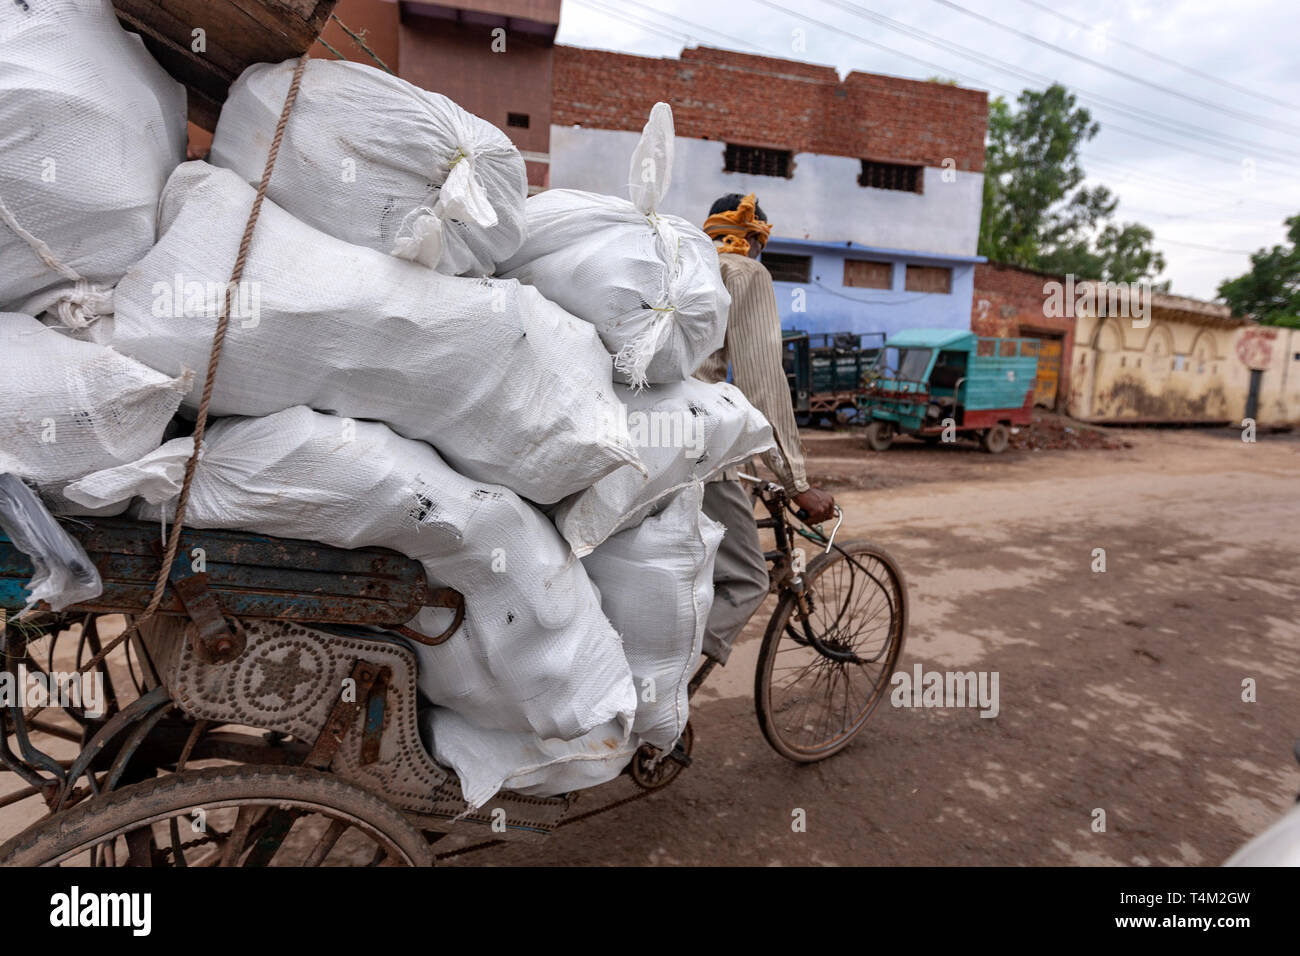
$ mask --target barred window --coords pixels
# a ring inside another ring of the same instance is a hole
[[[759,261],[768,269],[773,281],[780,281],[804,284],[808,283],[810,276],[811,256],[803,255],[772,253],[763,252]]]
[[[791,151],[727,143],[724,155],[724,171],[749,174],[791,178],[793,165]]]
[[[863,159],[861,163],[861,172],[858,178],[858,185],[865,187],[921,193],[922,189],[922,166],[875,162]]]

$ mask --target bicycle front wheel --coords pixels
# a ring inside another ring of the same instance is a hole
[[[758,660],[755,682],[755,704],[760,728],[772,748],[791,761],[811,764],[841,751],[863,727],[885,691],[900,655],[906,631],[906,586],[900,570],[887,552],[868,541],[856,540],[837,545],[829,554],[820,554],[810,562],[803,575],[806,589],[803,608],[793,592],[784,593],[767,627]]]

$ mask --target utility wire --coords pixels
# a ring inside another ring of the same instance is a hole
[[[1069,56],[1072,60],[1085,63],[1131,81],[1212,110],[1271,129],[1293,135],[1300,135],[1300,127],[1285,123],[1279,123],[1262,116],[1200,98],[1175,88],[1160,84],[1083,55],[1079,51],[1066,48],[967,8],[951,0],[932,0],[942,6],[959,12],[1040,46]]]
[[[1294,164],[1295,151],[1266,146],[1257,142],[1208,137],[1204,130],[1138,107],[1133,106],[1073,84],[1063,84],[1070,86],[1084,101],[1094,101],[1115,112],[1216,148],[1257,154],[1268,153],[1273,160],[1286,166],[1290,170]],[[1053,77],[1007,63],[1003,60],[870,10],[844,0],[822,0],[827,4],[891,30],[911,37],[933,47],[937,47],[1039,86],[1046,87],[1061,81]]]
[[[1184,246],[1201,250],[1219,253],[1237,255],[1244,255],[1248,256],[1253,254],[1254,250],[1247,250],[1233,249],[1216,246],[1184,241],[1174,240],[1159,236],[1154,236],[1155,240],[1160,243],[1164,244]]]
[[[1192,66],[1185,64],[1130,41],[1125,40],[1110,33],[1052,8],[1039,0],[1019,0],[1023,3],[1040,10],[1056,18],[1092,33],[1102,36],[1109,43],[1113,43],[1137,51],[1158,61],[1185,71],[1198,77],[1236,91],[1291,110],[1300,111],[1300,107],[1296,103],[1283,100],[1230,81]]]
[[[616,10],[588,0],[572,0],[580,5],[684,45],[698,41],[694,35],[671,29],[623,10]],[[948,68],[874,42],[829,24],[784,8],[767,0],[754,0],[762,5],[833,31],[838,32],[858,41],[896,55],[919,62],[944,74],[951,74],[955,72]],[[688,28],[709,32],[727,39],[732,42],[744,42],[715,30],[678,17],[675,21]],[[1182,145],[1153,140],[1161,145],[1166,145],[1222,162],[1236,164],[1237,161],[1191,149]],[[1239,250],[1185,243],[1156,237],[1161,241],[1177,245],[1187,245],[1212,251],[1234,254],[1246,254]],[[997,89],[1014,96],[1014,91],[966,74],[958,74],[971,82]],[[1136,175],[1145,175],[1113,161],[1081,156],[1082,160],[1097,161]],[[1102,128],[1113,129],[1146,139],[1150,136],[1108,123]],[[779,57],[783,55],[746,41],[745,45],[766,55]],[[1192,188],[1204,190],[1200,184],[1181,181]],[[633,0],[627,0],[637,6],[659,13]],[[1290,209],[1282,204],[1274,204],[1280,209]],[[749,71],[760,75],[764,71]],[[1180,182],[1174,179],[1169,182]],[[1045,78],[1050,83],[1050,78]],[[1153,179],[1158,177],[1148,176]]]

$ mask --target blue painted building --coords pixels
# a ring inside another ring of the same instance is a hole
[[[908,328],[932,328],[969,329],[975,265],[986,260],[981,256],[941,254],[867,246],[858,243],[773,238],[769,242],[761,258],[773,275],[783,328],[814,332],[891,333]]]

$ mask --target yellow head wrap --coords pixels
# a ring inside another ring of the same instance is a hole
[[[773,225],[763,220],[755,218],[756,202],[754,194],[750,193],[743,198],[737,209],[710,215],[704,224],[703,231],[713,239],[720,240],[719,252],[735,253],[747,255],[749,251],[749,243],[746,238],[751,233],[758,233],[760,247],[766,246]]]

